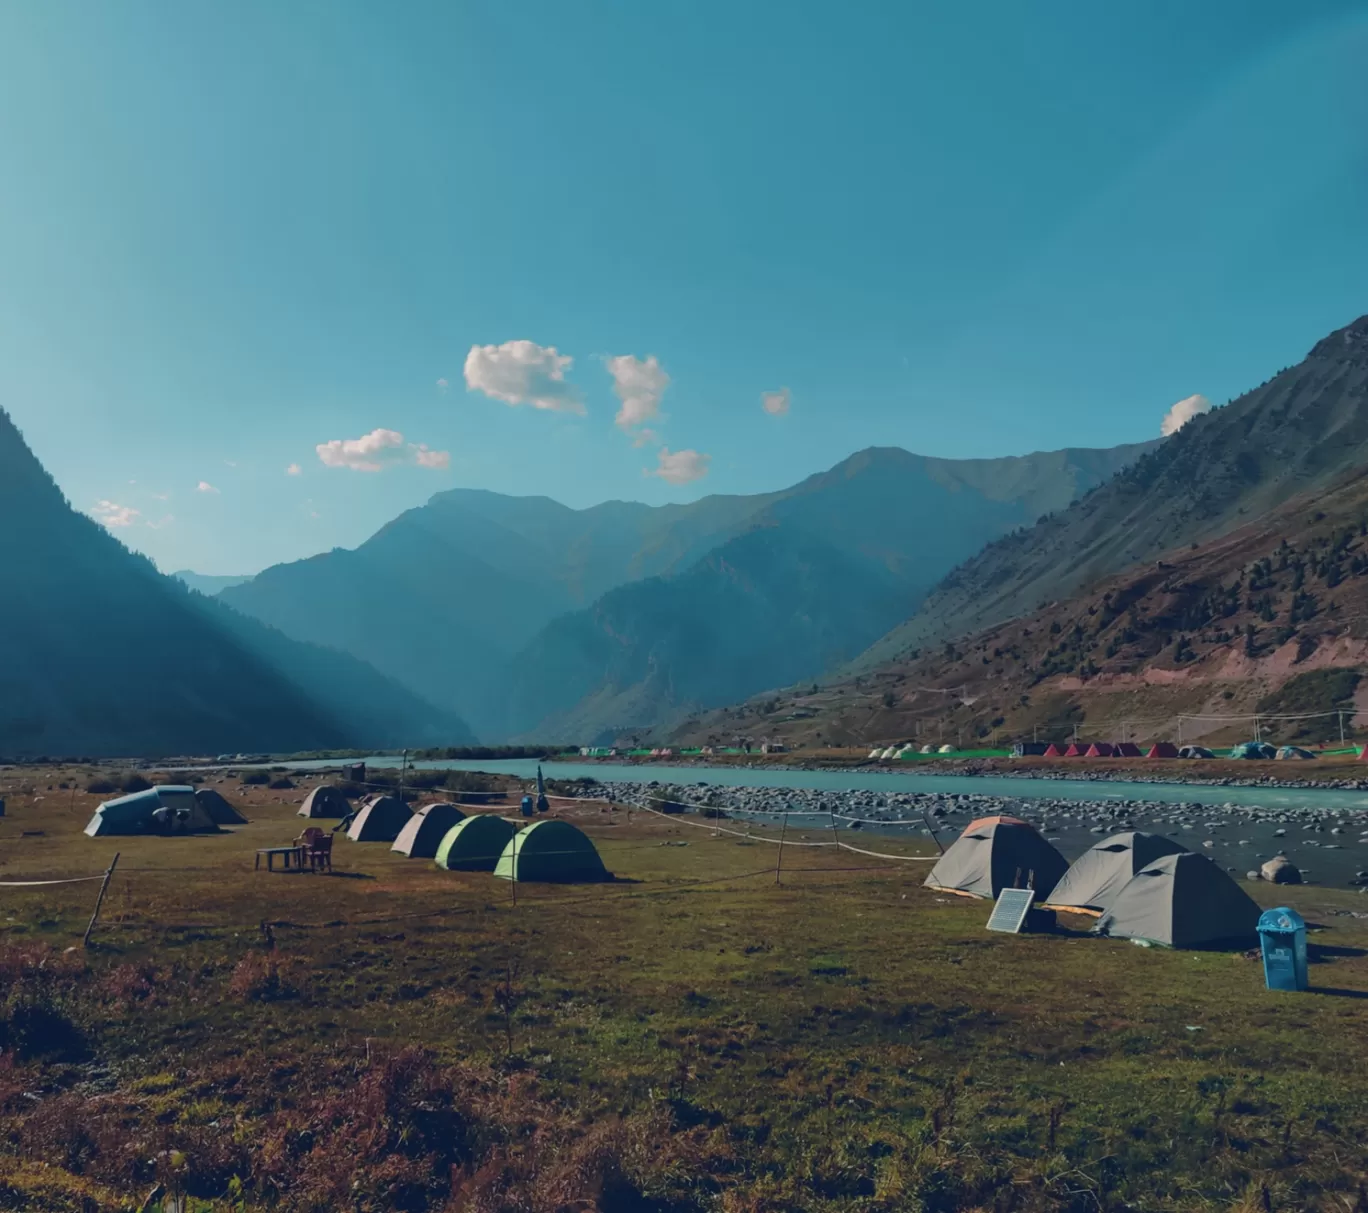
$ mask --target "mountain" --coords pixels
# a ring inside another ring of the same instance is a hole
[[[349,655],[303,644],[193,592],[120,544],[104,528],[71,508],[4,412],[0,413],[0,564],[9,574],[0,602],[0,752],[10,756],[39,754],[134,755],[461,743],[471,738],[465,726]]]
[[[783,692],[692,720],[671,739],[689,744],[728,740],[741,735],[800,744],[985,743],[988,739],[1093,740],[1206,740],[1228,744],[1253,734],[1251,715],[1262,715],[1262,735],[1277,742],[1339,741],[1340,713],[1350,736],[1368,653],[1368,481],[1355,469],[1343,473],[1327,488],[1306,492],[1226,535],[1202,544],[1187,544],[1094,585],[1080,595],[825,686]]]
[[[1303,360],[1228,405],[1190,420],[1177,434],[1068,508],[1022,533],[999,540],[947,576],[915,615],[871,647],[855,667],[869,670],[909,650],[975,630],[1063,598],[1098,580],[1183,543],[1200,543],[1226,533],[1298,495],[1326,489],[1342,474],[1368,462],[1368,315],[1320,341]]]
[[[500,728],[509,735],[595,740],[672,723],[690,713],[800,678],[812,678],[851,659],[902,617],[947,570],[989,540],[1058,508],[1120,469],[1155,444],[1141,444],[1107,451],[1067,450],[994,460],[954,461],[917,456],[896,448],[868,449],[768,500],[748,519],[747,528],[675,574],[633,582],[612,591],[587,610],[557,618],[516,657],[505,680],[507,714]]]
[[[248,575],[239,576],[227,575],[206,575],[197,573],[191,570],[180,570],[171,575],[189,588],[207,597],[213,597],[222,591],[245,583],[252,578]]]

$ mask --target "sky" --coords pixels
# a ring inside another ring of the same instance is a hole
[[[1261,382],[1368,308],[1368,11],[1362,3],[1270,0],[917,3],[698,0],[211,3],[123,1],[117,5],[0,3],[0,400],[73,504],[165,568],[235,575],[362,540],[398,513],[456,486],[550,496],[577,508],[614,498],[660,503],[781,488],[872,444],[955,458],[1144,440]]]

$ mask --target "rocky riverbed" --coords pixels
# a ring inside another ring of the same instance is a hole
[[[833,814],[838,830],[906,837],[936,837],[947,847],[972,819],[1004,812],[1034,824],[1071,861],[1109,834],[1135,829],[1165,835],[1194,851],[1204,852],[1240,879],[1277,854],[1286,855],[1312,884],[1368,888],[1368,815],[1338,809],[1241,807],[1147,802],[1141,799],[1093,801],[995,796],[988,792],[971,794],[809,790],[699,784],[615,783],[608,785],[580,784],[580,795],[610,795],[613,800],[658,808],[667,800],[685,805],[687,812],[704,814],[711,810],[776,826],[789,814],[789,829],[829,829]],[[800,813],[818,814],[807,819],[793,816]]]

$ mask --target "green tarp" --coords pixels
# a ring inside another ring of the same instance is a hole
[[[520,881],[568,882],[611,880],[592,841],[581,831],[567,822],[551,819],[536,822],[519,831],[507,844],[494,871],[497,877]]]
[[[448,831],[439,844],[435,854],[435,861],[438,867],[450,870],[473,871],[494,871],[504,851],[516,832],[516,827],[510,822],[496,815],[473,815],[458,823]]]

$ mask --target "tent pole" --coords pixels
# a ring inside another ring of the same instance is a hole
[[[786,834],[788,813],[784,813],[781,831],[781,837],[779,841],[778,854],[776,866],[776,886],[781,885],[781,875],[783,847]]]
[[[92,932],[96,924],[105,895],[119,858],[120,853],[116,852],[105,874],[97,897],[97,901],[82,940],[82,948],[87,947]]]

